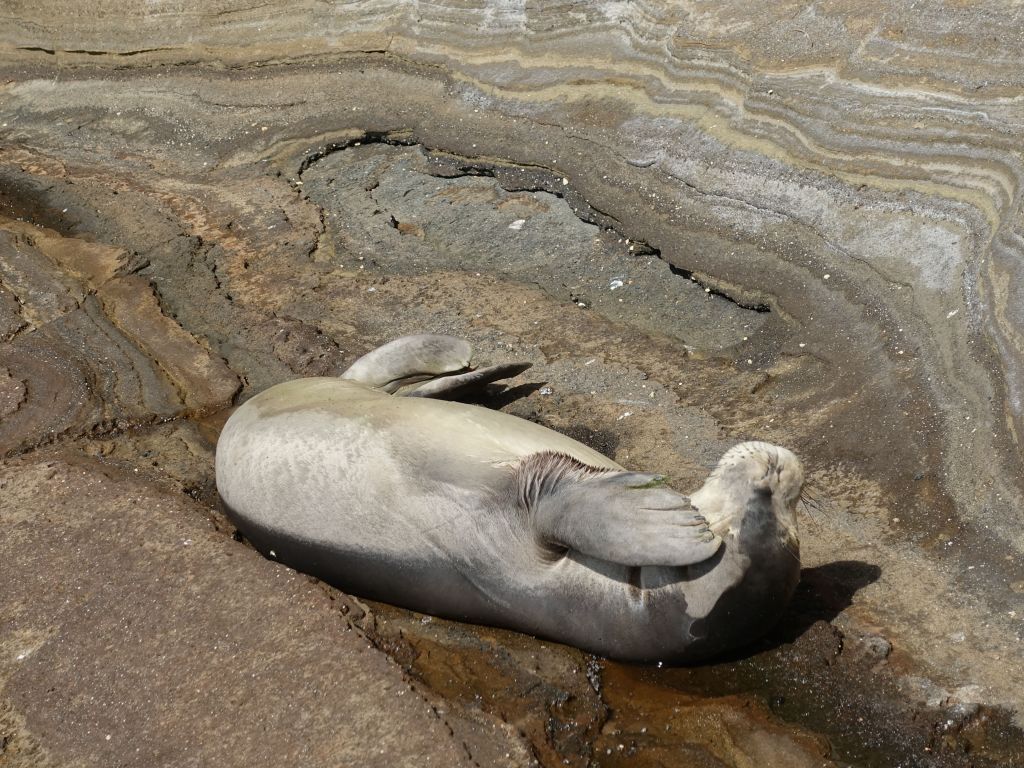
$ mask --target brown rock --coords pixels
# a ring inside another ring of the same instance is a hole
[[[164,371],[177,388],[181,399],[188,408],[194,411],[206,411],[225,407],[240,387],[240,382],[221,360],[214,357],[192,336],[162,312],[156,295],[147,281],[137,276],[127,276],[114,279],[102,285],[97,292],[106,313],[117,327],[123,332]]]
[[[348,624],[341,610],[344,604],[312,582],[216,532],[186,497],[162,494],[89,461],[68,462],[41,458],[14,462],[0,469],[0,584],[0,691],[0,725],[17,730],[0,734],[5,744],[38,745],[54,764],[146,766],[163,765],[456,766],[477,764],[432,705],[404,679],[399,669]],[[492,726],[493,750],[502,754],[492,765],[522,764],[525,757],[514,736]],[[12,765],[35,766],[40,750],[27,748]]]

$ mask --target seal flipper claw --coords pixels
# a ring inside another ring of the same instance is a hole
[[[706,560],[718,550],[723,541],[710,530],[707,522],[692,506],[687,498],[656,481],[660,476],[629,472],[600,470],[559,454],[540,454],[527,459],[520,468],[520,501],[531,510],[535,533],[542,544],[554,548],[574,550],[595,558],[628,566],[685,566]]]
[[[495,365],[465,372],[442,376],[425,382],[408,391],[401,391],[396,394],[413,397],[424,397],[444,399],[453,399],[472,391],[481,390],[489,384],[504,379],[511,378],[530,368],[533,364],[524,362]]]

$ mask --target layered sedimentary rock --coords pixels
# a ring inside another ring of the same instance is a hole
[[[117,248],[62,237],[58,233],[20,221],[6,220],[0,233],[0,273],[6,292],[17,300],[9,303],[4,321],[11,330],[3,355],[8,395],[0,437],[0,452],[7,453],[49,441],[60,435],[74,435],[115,425],[121,427],[225,406],[239,388],[238,378],[184,329],[164,314],[149,282],[132,274],[126,254]]]
[[[9,454],[92,435],[129,460],[121,435],[169,419],[200,417],[289,376],[327,374],[391,334],[420,330],[460,332],[494,356],[510,349],[531,358],[555,398],[533,392],[506,407],[585,437],[626,464],[664,470],[684,487],[732,440],[753,436],[785,443],[804,456],[826,511],[804,529],[804,555],[811,566],[852,559],[834,581],[873,572],[832,623],[852,637],[886,635],[895,649],[892,676],[909,701],[972,708],[977,702],[1019,707],[1023,681],[1007,662],[1020,656],[1022,628],[1021,433],[1024,422],[1024,215],[1021,204],[1024,66],[1018,53],[1023,11],[992,2],[930,8],[726,3],[467,4],[371,3],[63,4],[6,5],[0,18],[0,450]],[[194,489],[211,480],[195,463],[176,480]]]

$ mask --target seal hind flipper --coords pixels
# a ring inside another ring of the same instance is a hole
[[[524,362],[494,365],[466,372],[442,376],[425,382],[405,391],[400,391],[396,394],[413,397],[425,397],[445,399],[454,399],[473,391],[481,390],[489,384],[504,379],[511,378],[530,368],[533,364]]]
[[[358,359],[342,374],[341,378],[354,381],[391,393],[408,384],[440,376],[469,371],[472,348],[467,341],[452,336],[431,334],[421,334],[400,337],[369,352]]]
[[[429,334],[402,336],[358,358],[343,374],[340,378],[357,382],[388,393],[409,396],[452,399],[470,391],[481,389],[490,383],[517,375],[531,367],[531,363],[517,363],[501,364],[475,370],[471,365],[472,347],[467,341],[453,336]]]
[[[664,485],[664,478],[658,475],[601,469],[584,464],[564,454],[541,453],[526,457],[517,469],[517,489],[520,505],[530,513],[536,534],[541,545],[554,550],[569,549],[603,560],[628,566],[685,566],[709,559],[723,543],[685,497]]]

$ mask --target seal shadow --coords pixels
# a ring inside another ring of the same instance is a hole
[[[490,384],[479,390],[466,394],[458,399],[463,402],[479,405],[495,410],[499,410],[521,399],[528,397],[541,389],[545,386],[545,382],[531,382],[512,386],[501,384]]]
[[[758,641],[752,644],[710,659],[705,664],[741,661],[757,654],[794,643],[814,625],[822,621],[830,623],[844,610],[853,604],[854,597],[860,590],[878,580],[881,575],[881,569],[878,565],[857,560],[840,560],[818,566],[801,569],[800,579],[793,598],[775,626]]]
[[[533,414],[513,414],[520,417],[549,427],[609,457],[614,457],[620,439],[616,433],[606,430],[596,430],[581,424],[553,427]],[[546,385],[545,381],[526,383],[511,387],[499,384],[492,384],[468,397],[461,398],[463,402],[484,406],[494,410],[499,410],[539,391]]]
[[[801,578],[789,607],[770,635],[779,642],[786,643],[792,642],[818,621],[830,622],[853,603],[853,599],[857,592],[878,580],[881,575],[881,569],[878,565],[857,560],[841,560],[814,567],[801,569]]]

